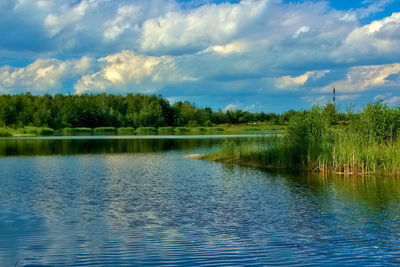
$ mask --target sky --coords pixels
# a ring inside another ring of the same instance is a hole
[[[227,1],[218,0],[7,0],[0,3],[0,94],[14,94],[28,92],[39,95],[99,93],[118,94],[137,93],[160,94],[171,101],[189,101],[203,107],[209,106],[215,109],[240,109],[255,112],[281,112],[291,109],[306,109],[315,104],[324,105],[332,100],[332,87],[336,88],[338,105],[343,109],[350,107],[360,107],[379,98],[389,105],[400,105],[400,0],[349,0],[345,1],[260,0]]]

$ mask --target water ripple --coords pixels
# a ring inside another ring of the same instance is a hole
[[[0,266],[63,266],[202,265],[206,266],[269,265],[299,266],[316,265],[400,265],[400,181],[381,177],[365,179],[274,173],[257,169],[237,167],[182,158],[187,153],[215,150],[215,141],[198,141],[189,140],[160,146],[160,140],[154,142],[155,150],[147,140],[143,150],[125,154],[118,139],[115,144],[121,150],[115,150],[108,139],[104,151],[119,151],[123,153],[70,153],[53,156],[5,157],[0,159]],[[90,151],[101,151],[102,147]],[[138,148],[139,144],[129,145]]]

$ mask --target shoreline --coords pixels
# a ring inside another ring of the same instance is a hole
[[[220,156],[216,155],[217,151],[216,153],[206,154],[191,154],[184,156],[184,158],[202,160],[211,162],[215,162],[229,165],[233,165],[245,167],[251,167],[272,170],[284,170],[292,172],[305,172],[314,174],[327,175],[355,176],[359,176],[364,177],[371,175],[378,175],[394,177],[400,177],[400,172],[386,172],[382,171],[368,172],[361,172],[353,171],[349,172],[343,171],[333,171],[325,167],[320,170],[318,170],[311,168],[293,168],[279,167],[270,165],[266,165],[262,163],[253,161],[246,161],[238,159]]]

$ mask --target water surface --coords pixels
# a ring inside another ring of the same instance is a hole
[[[215,151],[226,137],[193,137],[187,138],[128,138],[81,138],[0,139],[0,266],[40,265],[45,266],[108,266],[159,265],[359,265],[400,265],[400,181],[392,178],[376,177],[369,178],[276,173],[260,169],[232,166],[183,158],[188,154]]]

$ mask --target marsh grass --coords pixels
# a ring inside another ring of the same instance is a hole
[[[400,175],[400,116],[399,110],[390,108],[381,102],[375,102],[367,105],[362,112],[356,114],[348,126],[342,127],[332,127],[323,109],[317,106],[306,112],[293,117],[291,120],[284,136],[265,139],[263,145],[250,142],[236,143],[229,141],[224,144],[219,152],[207,155],[206,159],[218,161],[277,168],[298,169],[304,169],[309,171],[325,173],[358,174],[382,173],[396,176]]]
[[[192,132],[205,132],[206,130],[206,128],[204,127],[194,127],[190,129]]]
[[[117,131],[119,135],[127,135],[134,134],[135,132],[135,128],[131,127],[121,127],[120,129],[119,127]]]
[[[117,132],[115,127],[98,127],[93,129],[93,133],[96,135],[115,135],[116,133]]]
[[[16,130],[17,134],[30,135],[39,135],[43,136],[50,135],[54,135],[54,130],[50,128],[44,127],[25,126],[24,128],[20,128]]]
[[[176,127],[175,130],[175,132],[182,133],[190,132],[190,128],[186,127]]]
[[[93,130],[90,128],[65,128],[62,130],[62,134],[65,135],[91,135],[93,134]]]
[[[159,133],[172,133],[174,132],[174,128],[172,127],[159,127],[158,130]]]
[[[153,133],[157,132],[157,128],[153,127],[140,127],[136,129],[136,132],[141,133]]]
[[[54,131],[55,132],[53,129],[45,127],[41,128],[38,128],[36,131],[37,136],[38,135],[45,136],[54,135]]]
[[[206,131],[211,132],[223,132],[225,129],[222,127],[208,127],[207,126]]]

